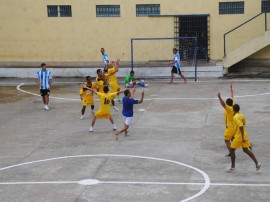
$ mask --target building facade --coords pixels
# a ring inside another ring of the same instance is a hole
[[[127,62],[131,60],[131,38],[155,38],[198,37],[198,58],[207,61],[221,61],[226,53],[224,49],[224,34],[270,7],[269,1],[255,0],[170,0],[84,0],[48,0],[44,1],[24,0],[0,0],[0,62],[9,63],[38,62],[43,61],[56,63],[60,65],[69,62],[74,64],[93,63],[101,61],[100,48],[104,47],[112,60],[118,58]],[[179,40],[151,40],[134,42],[134,61],[162,60],[171,59],[172,48],[178,46]],[[267,23],[268,15],[260,15],[255,19],[236,30],[226,35],[226,52],[229,52],[265,32],[265,27]],[[270,55],[270,48],[268,45],[247,57],[251,59],[268,59]]]

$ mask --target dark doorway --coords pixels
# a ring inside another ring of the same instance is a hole
[[[178,22],[179,22],[178,26],[179,37],[197,37],[198,41],[197,42],[197,48],[198,46],[197,53],[197,58],[199,61],[203,61],[208,62],[209,60],[209,40],[208,19],[208,15],[187,15],[183,16],[179,16]]]

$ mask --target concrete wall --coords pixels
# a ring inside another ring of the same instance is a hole
[[[96,72],[97,68],[87,68],[83,67],[79,68],[63,68],[65,67],[58,68],[48,67],[47,69],[52,72],[53,77],[84,77],[88,75],[93,76],[91,77],[96,77]],[[17,67],[18,68],[10,67],[0,68],[0,77],[16,77],[27,78],[34,78],[37,71],[41,68]],[[134,68],[135,73],[137,77],[145,78],[156,77],[170,77],[171,67],[150,67],[148,68]],[[216,78],[218,77],[222,77],[223,67],[221,66],[204,66],[202,67],[198,67],[197,74],[198,78],[205,77],[212,77]],[[190,78],[195,78],[195,69],[190,67],[182,67],[181,70],[185,76],[185,77]],[[117,73],[117,77],[125,77],[130,72],[131,68],[129,67],[121,67]]]
[[[209,14],[210,48],[210,59],[215,60],[221,60],[223,56],[223,34],[248,19],[261,12],[261,0],[244,0],[245,4],[245,13],[234,15],[219,15],[219,2],[222,0],[177,0],[173,1],[155,0],[109,0],[81,0],[77,1],[67,0],[48,0],[44,1],[26,0],[0,0],[0,62],[37,62],[37,64],[49,61],[60,62],[80,62],[87,61],[96,62],[101,60],[100,49],[102,46],[106,49],[111,59],[121,58],[121,61],[130,61],[130,38],[137,37],[174,37],[174,17],[136,17],[136,4],[160,4],[161,10],[161,15],[176,15]],[[148,60],[154,58],[170,59],[172,55],[173,40],[165,43],[152,41],[151,43],[144,43],[136,42],[135,48],[137,60]],[[72,17],[47,17],[47,5],[72,5]],[[96,17],[96,5],[120,5],[121,11],[121,17]],[[258,24],[253,24],[248,31],[241,32],[240,37],[233,37],[227,40],[229,44],[236,44],[240,39],[245,38],[242,34],[256,34]],[[251,57],[269,57],[270,53],[267,48],[267,52],[263,52],[258,55],[254,55]]]

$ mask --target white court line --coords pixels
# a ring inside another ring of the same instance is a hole
[[[78,181],[42,181],[40,182],[0,182],[0,185],[26,185],[41,184],[78,184]]]
[[[200,196],[201,195],[206,192],[209,187],[210,181],[209,176],[203,171],[195,167],[191,166],[187,164],[176,161],[165,159],[151,157],[141,156],[127,155],[107,154],[97,154],[95,155],[84,155],[70,156],[66,156],[53,158],[40,160],[27,162],[23,163],[0,168],[0,171],[6,170],[12,168],[18,167],[20,166],[49,161],[62,159],[73,158],[95,157],[121,157],[134,158],[145,159],[161,161],[167,162],[183,166],[191,169],[198,172],[199,173],[203,176],[205,183],[202,183],[202,187],[199,192],[183,200],[180,201],[183,202],[189,201]]]
[[[204,183],[196,183],[176,182],[141,182],[133,181],[135,182],[129,181],[125,182],[123,181],[99,181],[93,185],[100,184],[131,184],[150,185],[188,185],[203,186],[206,184]],[[83,180],[79,181],[52,181],[28,182],[0,182],[0,185],[24,185],[43,184],[83,184],[79,183]],[[219,183],[211,183],[208,185],[213,186],[228,186],[247,187],[270,187],[270,184],[241,184]],[[84,184],[87,186],[93,184]]]
[[[216,100],[219,98],[166,98],[162,97],[164,98],[148,98],[144,99],[145,101],[158,100]],[[256,94],[242,95],[238,96],[234,96],[234,98],[239,98],[250,97],[261,96],[270,95],[270,92],[265,92],[267,93]],[[36,94],[28,91],[22,90],[20,87],[25,84],[23,82],[16,87],[19,91],[30,94],[36,96],[41,96],[38,94]],[[68,98],[64,98],[60,97],[50,96],[50,98],[63,100],[76,101],[81,101],[80,99]],[[93,100],[97,100],[99,99],[95,99]]]

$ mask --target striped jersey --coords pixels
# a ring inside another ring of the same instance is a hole
[[[180,57],[179,53],[175,53],[177,54],[174,54],[174,59],[173,60],[175,61],[174,66],[178,69],[180,69]]]
[[[39,88],[41,89],[49,89],[50,87],[50,80],[52,79],[52,75],[50,71],[46,69],[44,72],[42,69],[38,71],[35,78],[39,80],[39,82],[44,86]]]
[[[110,60],[109,59],[108,55],[104,53],[103,55],[102,53],[102,58],[104,65],[105,68],[106,66],[107,64],[108,66],[108,62],[106,62]]]

